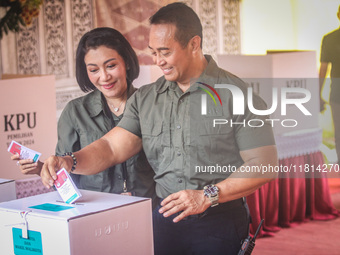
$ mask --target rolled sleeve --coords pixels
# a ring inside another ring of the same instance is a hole
[[[236,138],[237,139],[240,151],[242,151],[270,145],[275,145],[275,139],[273,133],[272,128],[269,123],[264,125],[264,126],[260,128],[256,127],[252,128],[248,128],[239,134],[238,133]]]
[[[74,152],[80,150],[79,136],[79,132],[77,130],[77,125],[73,120],[75,111],[74,108],[75,108],[73,102],[69,102],[63,111],[59,119],[58,124],[58,140],[55,151],[56,155],[60,156],[67,152]]]
[[[240,151],[247,150],[270,145],[275,145],[275,140],[272,125],[270,121],[268,121],[269,117],[268,115],[261,116],[253,114],[247,107],[245,114],[245,122],[247,123],[251,120],[258,120],[258,123],[253,127],[248,124],[237,129],[236,130],[235,134],[238,146]],[[257,95],[253,95],[254,101],[254,105],[256,109],[263,109],[261,110],[267,109],[266,103]]]

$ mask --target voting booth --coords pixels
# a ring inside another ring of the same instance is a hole
[[[10,159],[11,154],[7,150],[12,140],[14,140],[25,146],[38,152],[42,153],[42,161],[54,153],[57,140],[56,98],[55,93],[55,78],[51,75],[30,77],[14,75],[3,75],[0,85],[1,90],[0,97],[0,149],[0,158],[1,162],[0,173],[0,178],[11,179],[15,180],[19,179],[32,177],[21,174],[19,169],[15,162]]]
[[[273,102],[276,101],[277,105],[274,112],[270,116],[271,121],[275,135],[307,129],[313,129],[318,127],[319,99],[319,89],[316,56],[315,51],[302,51],[300,52],[273,52],[266,55],[217,55],[217,61],[220,67],[234,74],[243,80],[258,94],[266,101],[269,110],[273,106]]]
[[[106,254],[134,254],[153,255],[153,237],[151,207],[151,199],[90,191],[80,190],[83,196],[74,204],[67,204],[60,202],[61,198],[57,192],[53,192],[6,202],[0,203],[0,229],[1,237],[0,242],[1,254],[60,254],[65,255]]]

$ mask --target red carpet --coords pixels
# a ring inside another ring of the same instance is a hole
[[[273,237],[259,238],[256,242],[252,255],[296,255],[294,254],[303,255],[333,255],[340,254],[340,243],[339,239],[340,229],[340,217],[333,220],[323,221],[310,221],[306,223],[302,223],[296,226],[290,228],[282,229],[278,232]],[[332,200],[336,209],[340,210],[340,178],[331,178],[329,182]]]
[[[338,193],[340,193],[340,178],[329,178],[328,181],[330,189],[331,194]]]

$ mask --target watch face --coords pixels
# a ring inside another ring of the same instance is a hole
[[[207,196],[213,196],[217,195],[219,190],[218,189],[215,185],[208,185],[204,187],[204,194]]]

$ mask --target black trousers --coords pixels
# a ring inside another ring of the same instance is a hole
[[[245,199],[239,199],[208,208],[204,213],[197,215],[192,215],[177,223],[171,222],[178,214],[170,216],[166,218],[161,215],[158,211],[160,207],[160,200],[153,213],[154,243],[155,255],[201,255],[217,255],[221,254],[226,255],[237,255],[241,246],[241,242],[249,235],[249,220],[250,222],[249,211]]]

